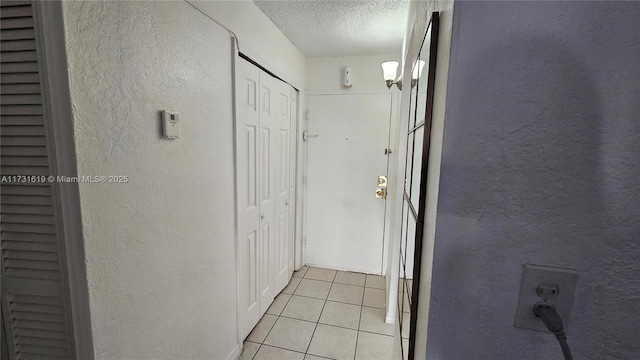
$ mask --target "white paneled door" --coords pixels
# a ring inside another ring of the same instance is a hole
[[[392,94],[342,94],[338,95],[309,95],[308,100],[307,199],[306,208],[306,259],[308,264],[325,267],[381,274],[382,266],[385,208],[385,199],[375,198],[379,175],[387,176],[387,156],[384,149],[388,149]]]
[[[274,297],[287,285],[293,270],[290,266],[290,232],[291,214],[290,207],[291,151],[291,94],[295,92],[289,85],[273,77],[242,58],[236,58],[236,145],[239,281],[241,333],[245,338],[273,301]]]
[[[272,78],[275,94],[273,114],[274,143],[275,161],[273,168],[275,172],[275,226],[276,253],[275,264],[275,288],[279,292],[289,283],[289,244],[291,215],[289,210],[290,206],[290,148],[291,139],[290,134],[290,86],[283,82]]]
[[[260,296],[260,316],[264,314],[274,298],[274,266],[276,254],[275,249],[275,188],[274,184],[277,161],[277,153],[274,145],[276,125],[276,118],[273,106],[275,94],[273,78],[260,70],[259,126],[260,130],[258,143],[259,191],[260,204],[259,209],[259,267],[258,272]]]
[[[288,252],[289,261],[288,278],[292,277],[295,267],[295,241],[294,243],[296,224],[295,218],[296,200],[296,191],[295,187],[296,181],[296,171],[295,171],[297,160],[297,117],[296,115],[298,110],[297,97],[297,93],[295,89],[290,86],[290,123],[289,172],[289,247],[289,254]]]
[[[239,60],[236,65],[236,122],[235,127],[236,139],[238,235],[239,284],[240,304],[240,316],[243,335],[252,329],[251,323],[257,323],[261,315],[259,297],[260,291],[259,276],[260,260],[259,251],[260,212],[259,177],[258,173],[259,161],[259,137],[261,132],[259,119],[260,75],[259,69],[243,65]]]

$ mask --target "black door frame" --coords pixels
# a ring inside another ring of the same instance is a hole
[[[411,298],[411,308],[408,359],[413,359],[415,354],[415,335],[417,326],[418,306],[418,300],[421,269],[422,251],[427,194],[427,175],[429,167],[430,143],[430,139],[432,123],[437,53],[439,34],[439,12],[433,12],[430,25],[427,29],[431,29],[431,34],[429,41],[429,61],[428,68],[426,108],[425,113],[421,168],[420,183],[419,204],[417,212],[413,269],[413,282]],[[410,132],[416,131],[417,127],[410,130]]]

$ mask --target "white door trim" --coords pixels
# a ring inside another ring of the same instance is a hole
[[[35,27],[41,42],[37,44],[40,54],[43,104],[48,111],[45,111],[45,126],[50,134],[49,138],[54,175],[58,174],[73,177],[78,175],[74,136],[74,123],[69,85],[62,8],[61,1],[33,1]],[[66,259],[67,285],[69,291],[75,352],[76,357],[82,359],[94,359],[94,354],[89,305],[89,295],[85,265],[84,241],[82,229],[79,188],[77,183],[63,183],[53,185],[55,204],[60,215],[56,225],[60,231],[58,235],[64,244]]]

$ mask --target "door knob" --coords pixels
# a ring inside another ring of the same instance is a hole
[[[386,199],[387,195],[387,190],[384,188],[377,188],[376,191],[376,198],[382,199]]]

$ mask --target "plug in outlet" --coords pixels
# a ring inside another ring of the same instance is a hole
[[[565,332],[569,322],[575,291],[577,284],[578,275],[577,270],[529,264],[525,264],[524,267],[517,310],[514,325],[516,327],[546,332],[548,331],[543,322],[534,314],[533,309],[535,304],[542,301],[553,304],[564,322]]]

